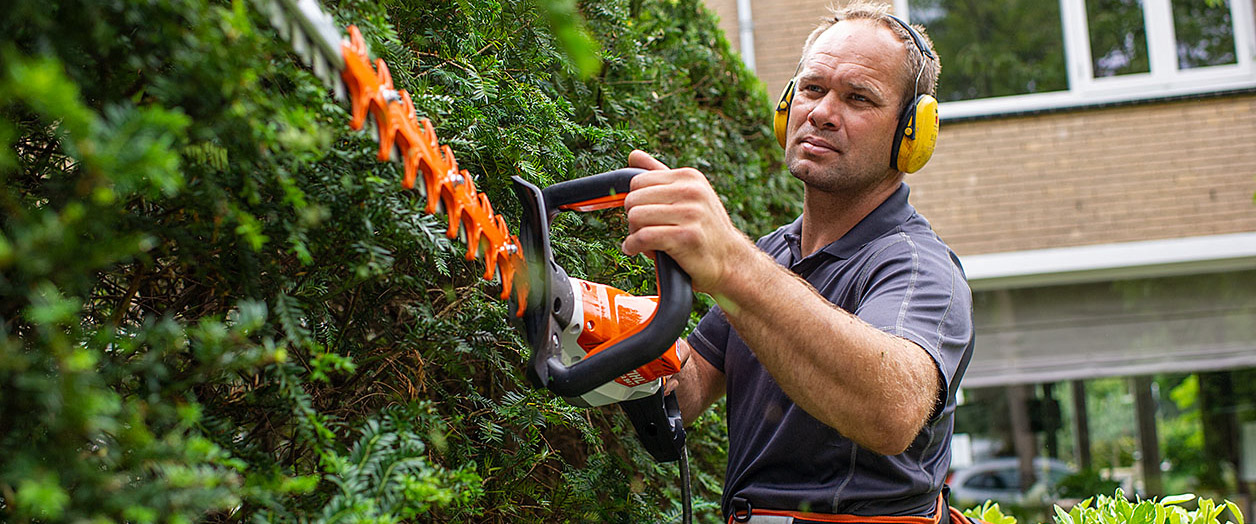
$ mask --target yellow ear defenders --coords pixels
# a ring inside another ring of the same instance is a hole
[[[939,129],[938,102],[933,96],[926,94],[917,94],[900,116],[893,143],[890,162],[892,168],[912,174],[922,168],[930,159],[935,148]],[[782,93],[776,106],[774,118],[774,131],[779,144],[785,148],[788,119],[796,85],[798,68]],[[895,16],[889,16],[907,31],[916,47],[926,60],[935,58],[920,34],[906,22]],[[923,63],[917,79],[923,72]],[[800,60],[799,70],[802,64]]]
[[[774,132],[779,144],[782,148],[786,147],[786,139],[787,127],[792,101],[794,94],[798,68],[784,89],[776,106],[773,122],[774,124]],[[801,61],[798,66],[801,67]]]

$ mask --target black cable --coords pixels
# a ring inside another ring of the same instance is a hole
[[[679,464],[679,469],[681,478],[682,500],[682,524],[692,524],[692,500],[687,447],[681,447],[681,454]]]

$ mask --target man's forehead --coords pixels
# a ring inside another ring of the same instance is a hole
[[[803,60],[801,76],[823,75],[824,71],[840,65],[855,65],[890,85],[898,86],[901,69],[907,58],[907,50],[894,31],[874,20],[856,19],[840,21],[828,28],[816,38]]]
[[[808,50],[808,58],[821,51],[828,55],[848,52],[857,54],[882,55],[877,58],[887,58],[900,59],[905,57],[906,48],[893,30],[877,21],[869,19],[851,19],[836,22],[819,35]]]

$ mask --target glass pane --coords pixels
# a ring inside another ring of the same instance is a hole
[[[1227,0],[1173,0],[1172,4],[1177,47],[1178,65],[1180,69],[1186,69],[1236,63],[1237,59],[1230,5]]]
[[[941,58],[942,70],[938,88],[939,100],[949,101],[1067,90],[1068,86],[1063,46],[1063,34],[1058,1],[1030,0],[909,0],[911,21],[925,26]]]
[[[1102,77],[1149,72],[1149,63],[1142,0],[1086,0],[1086,9],[1094,77]]]

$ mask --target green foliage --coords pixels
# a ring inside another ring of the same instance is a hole
[[[1089,468],[1069,475],[1059,480],[1054,487],[1055,495],[1061,498],[1074,499],[1086,498],[1096,493],[1106,493],[1113,492],[1119,488],[1121,482],[1103,477],[1101,469]]]
[[[444,235],[443,217],[426,216],[419,196],[401,191],[397,166],[375,162],[372,141],[347,129],[348,117],[249,3],[201,0],[16,2],[0,24],[0,330],[0,521],[510,521],[659,521],[679,513],[675,466],[653,464],[616,410],[581,410],[525,384],[520,371],[528,353],[509,324],[496,290]],[[695,0],[597,2],[575,7],[528,1],[343,3],[332,10],[341,24],[356,23],[461,162],[508,220],[518,213],[507,180],[516,173],[542,184],[622,167],[631,148],[647,149],[674,166],[692,165],[709,174],[740,227],[754,236],[796,215],[799,190],[782,171],[768,125],[769,97],[729,50],[712,17]],[[642,293],[653,279],[647,262],[620,254],[621,214],[566,217],[556,225],[555,250],[571,272]],[[693,434],[700,517],[714,519],[723,451],[722,421],[709,414]],[[577,10],[598,47],[596,68],[567,38]]]
[[[574,0],[541,1],[539,5],[551,29],[562,49],[576,67],[582,79],[586,79],[600,72],[599,46],[583,25]]]
[[[1004,514],[998,503],[987,501],[982,505],[962,511],[964,515],[972,519],[978,519],[990,524],[1017,524],[1017,518]]]
[[[1189,494],[1166,497],[1159,500],[1144,500],[1128,501],[1119,489],[1113,497],[1100,496],[1080,502],[1067,512],[1057,506],[1054,520],[1058,524],[1105,524],[1111,522],[1117,522],[1135,524],[1220,524],[1224,523],[1243,524],[1244,518],[1235,503],[1227,501],[1219,506],[1210,499],[1198,499],[1193,495]],[[1182,503],[1196,502],[1196,509],[1190,510],[1183,508]],[[1227,509],[1231,511],[1229,520],[1218,520]]]
[[[1197,498],[1193,493],[1148,500],[1128,500],[1121,490],[1117,489],[1112,497],[1100,495],[1081,501],[1068,510],[1055,506],[1053,520],[1054,524],[1244,524],[1244,518],[1238,506],[1229,500],[1219,505],[1209,498]],[[963,511],[965,516],[994,524],[1016,524],[1018,519],[1004,514],[997,504],[987,501],[983,505]],[[1187,509],[1184,504],[1193,504],[1195,509]]]
[[[1134,456],[1138,446],[1134,416],[1135,411],[1133,397],[1130,393],[1127,378],[1103,378],[1086,381],[1086,387],[1088,418],[1092,441],[1092,451],[1096,465],[1112,468],[1133,466]]]
[[[1158,429],[1164,441],[1164,458],[1172,464],[1172,468],[1165,474],[1164,483],[1168,492],[1179,492],[1189,489],[1221,492],[1225,490],[1227,484],[1215,473],[1219,470],[1205,452],[1204,423],[1199,401],[1200,387],[1199,375],[1193,374],[1184,377],[1164,377],[1162,381],[1170,381],[1174,378],[1179,378],[1180,382],[1169,387],[1162,386],[1161,391],[1167,390],[1168,402],[1161,402],[1161,415]]]

